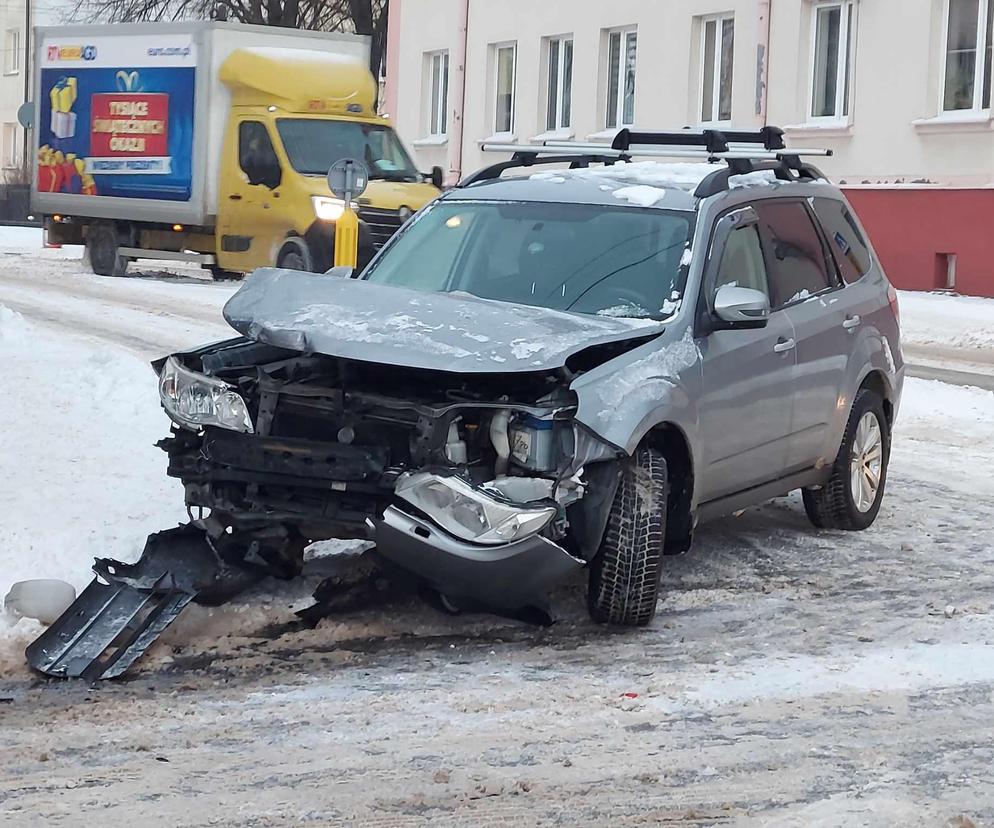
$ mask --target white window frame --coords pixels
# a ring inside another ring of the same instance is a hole
[[[547,73],[545,88],[545,103],[542,121],[547,132],[565,132],[571,130],[572,120],[572,71],[575,58],[575,47],[573,35],[554,36],[545,38],[545,61]],[[570,66],[570,83],[569,120],[564,119],[564,93],[566,77],[566,65],[565,56],[567,43],[570,44],[571,57]],[[549,107],[551,102],[549,98],[550,86],[553,78],[555,78],[556,101],[553,123],[549,122]],[[555,69],[552,65],[552,56],[553,44],[557,44],[557,64]]]
[[[492,131],[495,136],[512,136],[515,131],[516,111],[517,55],[517,40],[491,44],[493,59],[493,100],[491,109]],[[498,120],[500,63],[500,52],[505,49],[511,49],[513,54],[509,110],[509,124],[506,130],[499,129]]]
[[[20,142],[21,137],[19,133],[18,124],[11,122],[2,123],[2,134],[0,134],[0,144],[2,144],[2,167],[5,169],[16,169],[20,167],[21,162],[19,150]]]
[[[990,114],[992,105],[983,106],[984,66],[986,62],[987,38],[987,17],[990,3],[994,3],[994,0],[979,0],[977,26],[977,59],[974,72],[974,86],[973,107],[966,109],[945,109],[945,92],[948,57],[948,42],[951,5],[949,0],[943,0],[943,20],[941,50],[941,63],[939,79],[939,93],[938,110],[940,117],[955,118],[970,114],[977,115]],[[991,95],[994,100],[994,81],[991,82]]]
[[[433,138],[446,138],[448,122],[448,85],[449,53],[447,49],[431,52],[426,54],[427,76],[427,93],[426,110],[428,114],[427,135]],[[438,69],[438,77],[436,83],[435,69],[437,63]]]
[[[701,18],[701,73],[700,92],[698,97],[697,118],[701,125],[716,126],[728,126],[732,121],[732,116],[726,119],[719,119],[721,90],[720,85],[723,52],[723,42],[722,33],[724,22],[730,20],[733,27],[733,61],[734,59],[734,35],[735,17],[733,12],[719,15],[711,15]],[[707,25],[712,22],[716,23],[715,36],[715,46],[714,63],[710,70],[712,85],[711,113],[716,117],[710,120],[705,120],[703,116],[705,89],[705,82],[709,70],[706,64],[706,47]],[[732,65],[731,80],[734,88],[734,65]]]
[[[21,33],[19,29],[15,28],[10,28],[5,31],[3,51],[4,52],[3,71],[3,75],[16,75],[20,73],[21,57]]]
[[[855,46],[858,20],[855,0],[820,0],[813,3],[811,8],[809,81],[806,103],[806,119],[808,123],[847,125],[851,123],[853,108],[853,88],[855,80]],[[813,115],[814,109],[817,79],[817,41],[819,13],[826,9],[840,8],[839,54],[836,70],[836,87],[835,114],[828,116]],[[846,82],[848,72],[848,88]]]
[[[633,126],[635,119],[635,102],[633,101],[633,110],[631,122],[626,122],[624,118],[624,78],[625,62],[627,53],[628,37],[634,34],[636,38],[636,55],[635,72],[636,78],[635,93],[638,89],[637,79],[638,63],[638,26],[627,26],[610,29],[606,31],[605,56],[605,128],[609,130],[614,129],[620,129]],[[614,103],[614,124],[608,123],[607,108],[610,104],[611,88],[611,38],[616,35],[620,36],[618,63],[618,92],[617,99]]]

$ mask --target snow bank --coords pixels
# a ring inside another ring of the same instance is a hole
[[[994,425],[994,392],[974,387],[960,387],[933,380],[907,378],[902,397],[901,408],[896,427],[899,432],[905,426],[939,424],[944,428],[967,434],[990,434]]]
[[[902,326],[902,340],[904,344],[926,346],[933,345],[946,347],[979,349],[994,348],[994,299],[905,291],[899,291],[899,303]]]
[[[0,304],[0,360],[4,366],[2,403],[4,426],[0,433],[0,600],[15,581],[37,578],[62,578],[80,590],[91,580],[90,567],[95,556],[109,556],[129,561],[138,558],[147,535],[185,520],[181,487],[164,474],[166,458],[153,444],[168,433],[169,423],[159,406],[155,375],[149,365],[123,351],[104,348],[34,326]],[[13,628],[0,618],[0,673],[4,668],[5,656],[16,650],[16,662],[21,663],[20,649],[39,629],[23,620]]]
[[[82,246],[68,246],[60,248],[45,248],[42,228],[33,227],[21,227],[0,225],[0,255],[9,254],[32,254],[33,257],[79,259],[82,255]]]

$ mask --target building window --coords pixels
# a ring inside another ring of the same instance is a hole
[[[429,92],[428,96],[429,126],[429,135],[443,138],[447,133],[447,93],[449,62],[448,52],[437,52],[429,55]]]
[[[573,52],[573,38],[553,38],[548,40],[548,84],[546,130],[553,131],[569,128],[571,124],[571,91]]]
[[[20,31],[17,29],[10,29],[5,32],[4,47],[4,74],[15,74],[19,72],[20,60]]]
[[[516,59],[516,44],[511,44],[494,46],[496,67],[495,90],[495,110],[494,129],[495,133],[511,133],[514,129],[514,106]]]
[[[946,112],[966,110],[988,110],[991,104],[992,44],[994,38],[994,0],[947,0],[945,65],[942,109]]]
[[[705,19],[703,26],[703,36],[702,51],[703,58],[701,119],[702,123],[728,122],[732,119],[732,87],[734,45],[734,20],[732,16]]]
[[[19,149],[20,137],[18,124],[12,123],[4,123],[2,134],[2,164],[4,168],[17,168],[20,164]]]
[[[634,122],[637,43],[637,31],[631,30],[610,31],[608,40],[606,127],[631,126]]]
[[[811,119],[829,119],[840,120],[848,118],[854,34],[854,11],[852,2],[818,4],[814,9],[812,86],[811,102],[809,114]]]

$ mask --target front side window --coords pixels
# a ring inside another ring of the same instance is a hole
[[[573,52],[573,38],[555,38],[548,41],[548,86],[546,124],[546,129],[552,131],[569,128],[571,124],[571,91]]]
[[[701,118],[702,123],[726,122],[731,120],[732,83],[734,47],[734,19],[730,16],[704,20],[702,52],[703,57],[702,76],[702,95]]]
[[[945,64],[942,109],[946,112],[969,110],[988,110],[991,103],[992,43],[994,39],[994,0],[947,0],[946,21]]]
[[[20,58],[20,31],[16,29],[11,29],[6,31],[4,42],[4,74],[15,74],[19,72]]]
[[[282,118],[277,120],[277,130],[291,165],[298,172],[305,175],[325,176],[332,164],[343,158],[355,158],[363,161],[369,172],[370,180],[385,180],[403,182],[420,181],[420,176],[392,128],[380,125],[320,118]]]
[[[814,119],[846,119],[849,115],[849,107],[854,37],[854,13],[852,1],[840,3],[819,4],[814,7],[812,90],[809,118]]]
[[[607,79],[608,83],[607,94],[606,126],[610,128],[630,126],[634,123],[637,44],[637,31],[610,31],[608,39]]]
[[[495,133],[508,133],[513,132],[514,124],[514,104],[516,61],[516,47],[513,45],[499,46],[495,48],[496,68],[495,121],[494,129]]]
[[[429,60],[429,96],[428,107],[430,123],[428,128],[431,136],[445,136],[447,132],[447,91],[449,60],[448,52],[438,52],[430,55]]]
[[[776,309],[807,298],[833,286],[822,241],[804,203],[788,201],[762,201],[754,205],[760,219],[760,226],[767,248],[769,267],[771,306]]]
[[[371,282],[434,292],[464,291],[479,297],[584,314],[662,319],[673,314],[679,306],[686,268],[681,267],[681,258],[692,233],[691,214],[674,211],[557,203],[442,201],[427,209],[399,235],[363,275]]]
[[[769,296],[768,282],[759,233],[757,226],[753,223],[733,231],[729,236],[724,247],[714,288],[714,293],[723,286],[745,287],[757,290]]]
[[[257,121],[244,121],[239,126],[239,165],[251,185],[262,185],[273,189],[281,183],[280,165],[271,140],[265,125]]]

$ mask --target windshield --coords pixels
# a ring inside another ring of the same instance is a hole
[[[691,237],[691,214],[652,209],[552,203],[490,202],[441,202],[427,209],[393,241],[362,275],[369,281],[425,291],[463,291],[484,298],[588,314],[659,319],[673,315],[678,310],[686,273],[682,259]]]
[[[326,175],[330,166],[341,158],[350,157],[363,161],[369,170],[370,178],[412,182],[422,179],[392,129],[380,125],[322,119],[284,119],[277,119],[278,132],[292,167],[304,175]]]

